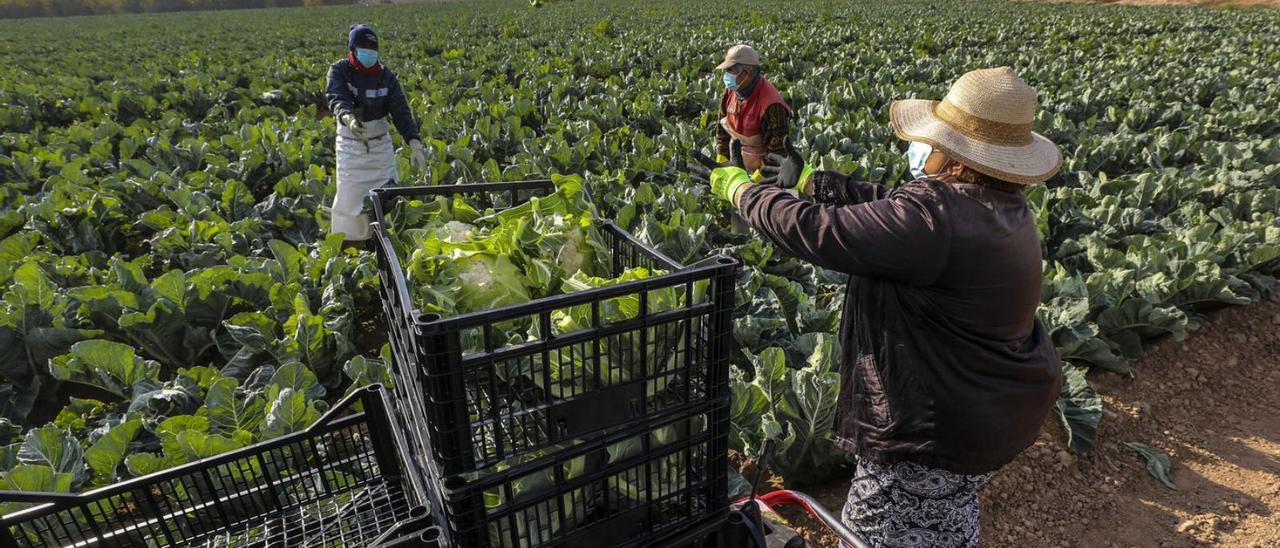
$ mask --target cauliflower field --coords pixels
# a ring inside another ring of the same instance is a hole
[[[1037,130],[1062,146],[1062,173],[1029,193],[1044,244],[1044,319],[1070,368],[1059,411],[1073,450],[1089,450],[1102,410],[1083,373],[1091,368],[1127,375],[1151,337],[1183,337],[1209,309],[1250,303],[1273,292],[1280,257],[1280,11],[1208,11],[962,2],[703,2],[558,2],[534,9],[524,1],[268,10],[0,22],[0,417],[0,489],[81,491],[300,430],[345,392],[385,378],[378,297],[373,254],[347,251],[325,231],[334,190],[334,130],[322,96],[327,66],[345,53],[347,26],[368,21],[382,34],[384,60],[399,74],[428,146],[428,168],[419,174],[400,153],[401,179],[433,184],[582,176],[603,215],[685,264],[722,250],[747,263],[737,298],[733,445],[750,458],[767,436],[779,438],[774,466],[789,479],[804,480],[839,456],[829,442],[838,381],[835,336],[843,278],[787,257],[752,233],[734,229],[729,210],[677,169],[693,148],[710,148],[720,79],[714,68],[729,45],[745,39],[762,51],[766,73],[795,109],[794,141],[813,163],[893,185],[906,179],[904,148],[888,127],[888,104],[897,97],[940,98],[954,78],[973,68],[1011,65],[1042,94]],[[530,296],[530,279],[549,283],[599,251],[567,230],[545,242],[547,271],[514,284],[492,279],[502,257],[479,252],[485,270],[410,260],[409,273],[431,281],[438,268],[463,268],[450,275],[484,291],[440,291],[442,284],[423,283],[419,301],[482,307]],[[456,243],[473,228],[446,224],[425,238]]]

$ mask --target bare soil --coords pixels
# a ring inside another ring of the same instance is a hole
[[[1067,451],[1063,432],[1053,416],[1034,445],[996,475],[981,496],[982,536],[985,546],[1171,547],[1206,546],[1280,547],[1280,304],[1265,302],[1253,306],[1219,311],[1183,342],[1167,340],[1156,343],[1139,362],[1135,379],[1107,373],[1091,376],[1090,381],[1103,397],[1104,415],[1094,451],[1080,456]],[[1145,460],[1124,444],[1137,441],[1167,453],[1173,462],[1172,479],[1178,490],[1167,488],[1148,473]],[[805,490],[836,512],[842,506],[848,486],[846,479]],[[795,512],[784,513],[814,546],[837,546],[835,539]]]

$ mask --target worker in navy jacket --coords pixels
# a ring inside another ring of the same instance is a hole
[[[337,190],[331,212],[331,232],[344,234],[348,242],[366,241],[370,236],[369,222],[365,205],[370,190],[398,180],[398,172],[386,117],[390,117],[400,135],[409,144],[412,164],[419,170],[425,169],[426,157],[418,127],[396,74],[379,62],[379,40],[373,28],[358,23],[349,28],[347,57],[333,64],[328,74],[327,99],[338,125],[335,147],[336,156]]]

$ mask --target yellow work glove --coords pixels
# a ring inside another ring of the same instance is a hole
[[[732,203],[736,194],[741,187],[751,182],[751,176],[742,168],[735,166],[726,166],[712,169],[709,177],[713,195]]]
[[[692,152],[692,161],[686,164],[686,170],[694,180],[706,182],[711,186],[713,195],[727,201],[733,202],[733,198],[740,188],[751,182],[751,177],[743,166],[741,151],[741,145],[735,141],[732,146],[730,158],[723,161],[715,161],[698,151]]]

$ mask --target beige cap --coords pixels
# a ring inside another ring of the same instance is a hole
[[[727,69],[736,64],[751,65],[760,66],[760,59],[759,55],[755,49],[749,45],[745,44],[739,44],[729,48],[724,61],[715,68],[721,70]]]
[[[1038,104],[1038,93],[1027,84],[1008,66],[968,72],[957,80],[942,101],[916,100],[902,100],[893,102],[890,109],[891,123],[898,137],[905,140],[923,142],[943,151],[957,161],[986,175],[1010,182],[1026,185],[1043,182],[1058,172],[1063,160],[1057,145],[1031,130]]]

